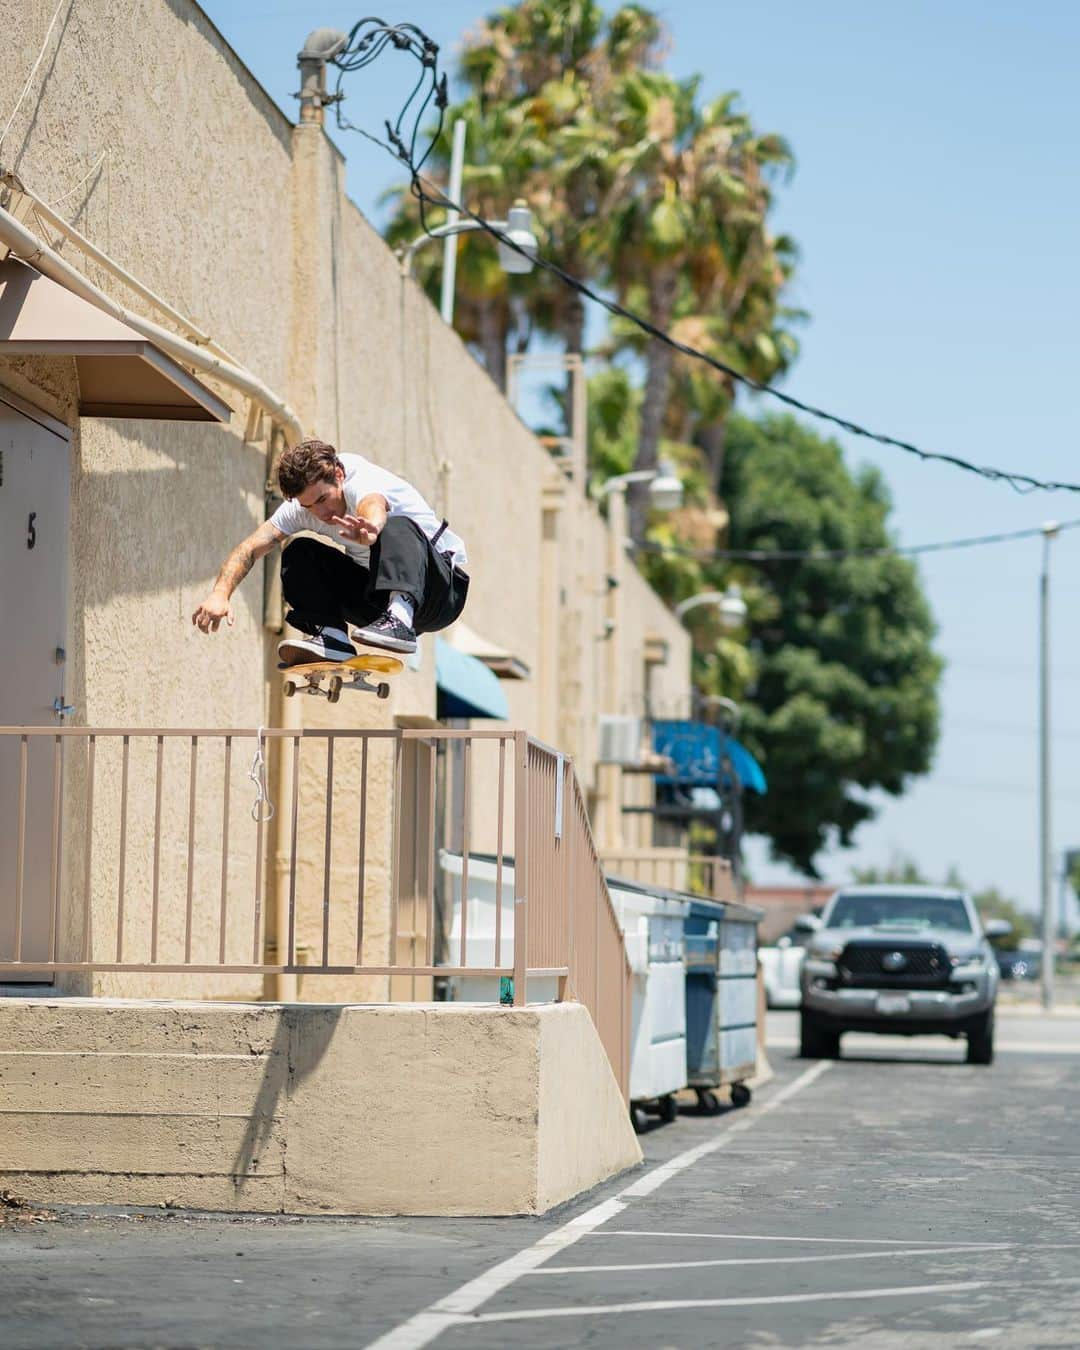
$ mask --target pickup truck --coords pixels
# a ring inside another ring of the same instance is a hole
[[[959,890],[908,885],[870,885],[840,889],[827,904],[802,964],[800,1046],[803,1057],[830,1058],[839,1055],[840,1036],[846,1031],[907,1035],[938,1033],[955,1038],[966,1037],[968,1063],[991,1064],[994,1051],[994,1008],[1000,975],[989,938],[1008,935],[1010,924],[997,919],[982,926],[970,896]]]

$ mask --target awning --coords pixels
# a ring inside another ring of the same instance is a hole
[[[654,749],[672,762],[673,772],[655,775],[658,783],[686,787],[711,788],[724,781],[726,762],[743,788],[762,794],[767,793],[767,783],[763,770],[752,754],[738,740],[713,725],[689,720],[664,719],[653,722]]]
[[[228,422],[232,413],[230,407],[145,337],[27,265],[12,258],[0,263],[0,356],[69,356],[75,359],[79,385],[79,411],[82,416]]]
[[[448,631],[446,641],[457,650],[479,660],[500,679],[529,679],[531,674],[529,665],[504,647],[486,640],[459,620]]]
[[[437,710],[439,718],[486,718],[509,720],[509,708],[505,694],[496,675],[479,660],[460,651],[441,638],[436,637],[436,662]]]

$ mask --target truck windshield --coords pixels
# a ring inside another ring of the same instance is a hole
[[[944,896],[888,895],[863,894],[837,897],[825,920],[827,928],[937,928],[966,933],[973,932],[965,904],[961,899]]]

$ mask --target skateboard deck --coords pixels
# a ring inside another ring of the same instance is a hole
[[[284,693],[287,698],[299,692],[325,698],[332,703],[337,702],[344,688],[352,688],[375,694],[382,700],[390,696],[390,687],[386,680],[398,674],[405,668],[402,659],[387,653],[366,652],[344,661],[322,661],[278,666],[284,677]],[[373,682],[374,675],[384,677]]]

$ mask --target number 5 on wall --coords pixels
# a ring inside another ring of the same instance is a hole
[[[27,536],[27,549],[34,549],[36,542],[36,529],[35,525],[37,512],[31,512],[28,519]]]

